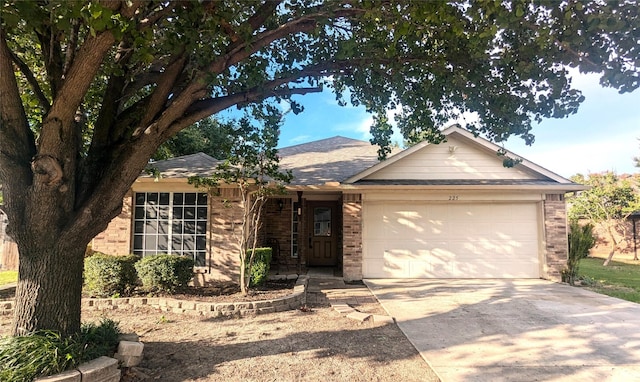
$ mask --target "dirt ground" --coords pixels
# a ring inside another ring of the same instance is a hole
[[[362,323],[345,317],[332,309],[324,302],[298,310],[240,318],[212,318],[170,313],[142,307],[135,310],[83,311],[83,322],[107,317],[116,320],[124,332],[136,332],[145,345],[144,358],[139,367],[125,371],[122,382],[155,381],[177,382],[182,381],[414,381],[438,381],[437,377],[395,324],[374,323],[369,320]],[[361,312],[385,314],[377,302],[357,306]],[[0,336],[9,334],[11,316],[0,316]],[[313,295],[315,301],[323,300]]]

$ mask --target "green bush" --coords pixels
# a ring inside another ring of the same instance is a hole
[[[52,331],[38,331],[24,336],[0,338],[0,381],[24,382],[31,381],[35,378],[52,375],[75,368],[80,364],[102,356],[110,356],[115,352],[120,332],[117,323],[111,320],[105,319],[99,325],[91,324],[82,326],[80,333],[67,339]]]
[[[265,247],[267,248],[256,248],[252,267],[248,273],[250,277],[250,286],[252,287],[264,284],[267,278],[269,272],[272,255],[272,248]],[[250,257],[251,251],[250,249],[247,254],[247,259],[251,258]]]
[[[84,276],[85,290],[92,295],[100,297],[108,297],[118,295],[123,296],[131,293],[138,283],[138,279],[134,265],[140,258],[134,255],[122,256],[113,256],[100,253],[96,253],[89,257],[85,258],[84,267]]]
[[[135,268],[145,290],[160,290],[170,292],[174,291],[180,287],[186,286],[193,277],[193,271],[194,261],[191,257],[172,255],[161,254],[157,255],[144,256],[140,261],[135,264]]]
[[[571,285],[574,285],[577,276],[579,263],[582,258],[587,257],[590,249],[595,245],[596,239],[593,233],[594,226],[590,224],[581,225],[573,220],[570,224],[569,243],[569,251],[568,255],[567,268],[563,273],[563,281],[567,282]]]
[[[107,318],[102,318],[99,324],[91,323],[84,323],[79,334],[76,338],[82,349],[82,353],[80,357],[81,361],[84,362],[98,358],[104,355],[111,356],[116,350],[119,343],[119,337],[121,333],[117,322]]]

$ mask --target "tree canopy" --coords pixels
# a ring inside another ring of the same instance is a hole
[[[232,129],[231,125],[227,123],[221,123],[212,118],[206,118],[182,130],[161,145],[151,158],[155,160],[161,160],[195,153],[202,152],[216,159],[225,159],[233,143],[235,133]]]
[[[386,155],[392,130],[385,111],[398,109],[397,126],[409,141],[426,139],[437,143],[442,137],[438,129],[452,119],[474,113],[464,127],[499,142],[514,134],[533,144],[532,123],[549,117],[560,118],[575,112],[583,98],[579,90],[571,88],[568,67],[601,74],[601,84],[629,93],[640,85],[640,21],[637,1],[453,1],[290,0],[254,1],[163,1],[129,0],[76,1],[56,0],[31,1],[5,0],[0,11],[0,175],[9,222],[8,233],[18,242],[21,269],[17,292],[17,326],[25,330],[52,328],[71,333],[79,327],[79,312],[82,245],[87,243],[121,211],[123,197],[159,146],[187,127],[232,106],[242,108],[249,117],[260,119],[284,101],[294,112],[303,111],[297,96],[330,88],[342,104],[364,105],[374,116],[372,143],[381,144],[380,155]],[[56,302],[64,308],[45,311]],[[57,271],[68,279],[54,278]]]
[[[596,173],[586,176],[579,174],[572,177],[573,181],[590,186],[592,188],[580,192],[570,198],[569,218],[574,221],[585,220],[600,226],[608,237],[610,244],[610,253],[604,265],[608,265],[619,245],[616,235],[620,234],[624,238],[630,236],[626,229],[627,218],[635,211],[640,210],[640,192],[638,188],[640,177],[627,177],[622,179],[613,172],[606,172],[600,174]]]

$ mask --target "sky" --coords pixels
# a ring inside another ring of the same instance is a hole
[[[598,84],[598,75],[586,75],[574,74],[573,87],[582,90],[585,100],[576,114],[563,119],[545,119],[539,124],[534,124],[532,132],[536,138],[532,146],[526,146],[520,138],[511,138],[504,145],[506,149],[538,165],[567,178],[578,173],[584,174],[611,171],[621,174],[639,173],[640,168],[635,167],[633,158],[640,156],[640,88],[633,93],[619,94],[615,89],[603,88]],[[316,94],[309,94],[296,99],[304,105],[305,111],[297,115],[288,112],[281,130],[280,147],[284,147],[340,135],[346,137],[363,140],[370,140],[369,128],[373,119],[363,107],[339,106],[330,91]],[[400,136],[395,134],[395,141],[401,142]]]

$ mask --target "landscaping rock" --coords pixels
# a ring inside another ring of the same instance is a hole
[[[118,367],[118,361],[113,358],[103,356],[78,366],[78,370],[82,376],[81,379],[82,382],[120,382],[121,373]]]
[[[81,382],[81,373],[76,370],[71,370],[66,372],[47,377],[39,378],[35,379],[34,382]]]

